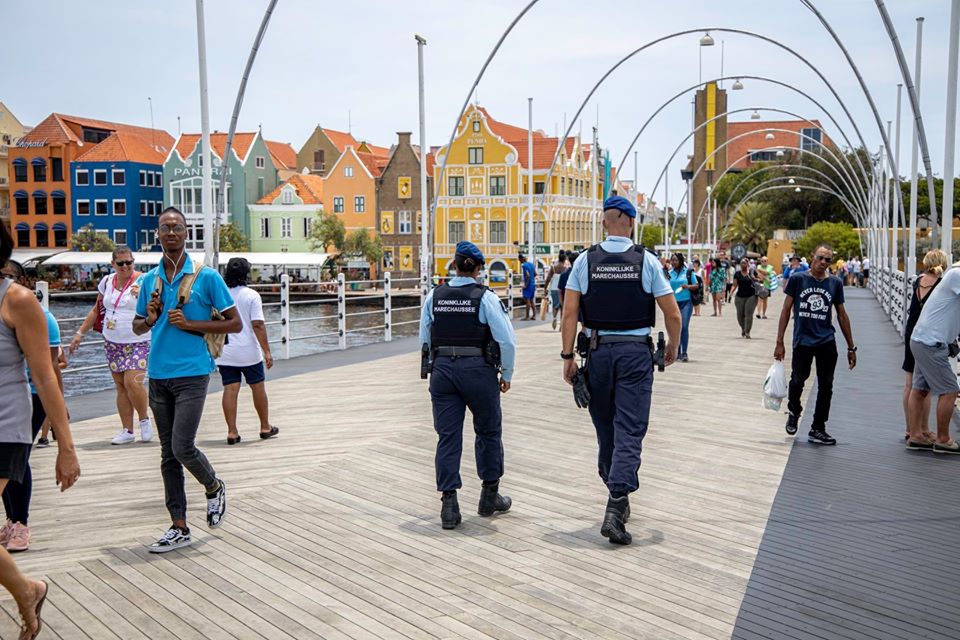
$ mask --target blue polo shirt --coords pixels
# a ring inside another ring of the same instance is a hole
[[[44,309],[44,312],[47,325],[48,335],[48,343],[51,348],[60,347],[61,343],[61,333],[57,322],[54,316],[48,309]],[[30,376],[29,367],[26,370],[31,393],[36,395],[37,391]]]
[[[669,268],[669,285],[674,293],[675,298],[678,303],[691,300],[691,292],[687,289],[676,290],[684,285],[695,284],[697,283],[696,279],[692,277],[692,274],[688,275],[689,269],[685,267],[678,272]]]
[[[501,352],[501,378],[506,381],[511,381],[515,365],[516,342],[512,324],[497,295],[491,291],[486,291],[481,299],[479,314],[479,321],[489,326],[493,339],[499,344]],[[432,310],[434,292],[430,291],[424,299],[420,325],[420,344],[431,345],[431,328],[434,320]],[[452,287],[461,287],[472,284],[476,284],[476,280],[462,276],[455,276],[449,280],[447,284]]]
[[[184,268],[174,278],[172,283],[167,280],[163,263],[145,274],[137,301],[136,315],[145,319],[147,306],[159,278],[163,283],[161,299],[164,306],[157,322],[151,329],[151,349],[148,364],[148,374],[150,378],[161,379],[208,375],[215,370],[216,365],[207,348],[203,337],[179,329],[169,324],[167,318],[168,312],[176,308],[180,281],[187,275],[195,272],[193,263],[188,256]],[[235,303],[223,279],[215,269],[202,268],[194,283],[189,301],[182,310],[187,320],[209,321],[213,307],[222,312],[234,307]]]
[[[656,256],[649,252],[645,252],[642,276],[642,283],[645,291],[651,292],[654,297],[660,297],[674,293],[664,276],[663,270]],[[579,255],[569,272],[569,278],[566,285],[567,289],[578,292],[582,295],[586,295],[589,284],[589,277],[587,252],[585,251]],[[615,236],[608,236],[600,245],[603,250],[612,253],[623,252],[635,245],[630,238]],[[628,330],[599,330],[599,335],[650,335],[651,328],[641,328]],[[583,328],[587,335],[591,334],[591,329]]]

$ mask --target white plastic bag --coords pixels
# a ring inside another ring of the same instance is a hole
[[[763,399],[762,406],[770,410],[779,411],[783,399],[787,397],[788,393],[788,388],[784,366],[782,361],[775,360],[768,370],[763,387]]]

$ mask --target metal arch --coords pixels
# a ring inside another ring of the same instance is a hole
[[[833,195],[844,205],[858,223],[862,222],[863,218],[857,216],[857,209],[843,193],[835,190],[833,186],[822,182],[820,180],[803,176],[776,176],[763,181],[750,190],[738,203],[734,210],[738,210],[741,204],[751,199],[755,192],[764,186],[778,182],[792,179],[796,181],[802,180],[830,190]],[[787,183],[787,186],[796,188],[797,187],[807,188],[811,185],[791,184]]]
[[[800,164],[776,164],[763,166],[750,174],[751,177],[773,169],[791,169],[811,171],[830,182],[831,186],[838,191],[842,192],[840,186],[827,174],[812,167]],[[743,185],[743,180],[732,189],[730,194],[723,205],[723,210],[726,211],[735,193]]]
[[[740,201],[738,203],[734,210],[735,212],[753,197],[768,191],[794,188],[794,185],[785,184],[785,185],[766,186],[763,188],[758,188],[762,185],[759,185]],[[813,185],[809,185],[803,188],[805,188],[830,194],[839,197],[833,190],[822,186]],[[733,217],[731,217],[724,226],[724,230],[727,229]],[[857,219],[858,223],[862,224],[863,220]]]

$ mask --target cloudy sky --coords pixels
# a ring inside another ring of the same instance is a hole
[[[445,144],[471,83],[498,37],[528,0],[348,0],[280,0],[249,82],[239,130],[262,128],[266,137],[301,146],[317,123],[346,131],[388,147],[398,131],[417,131],[417,77],[415,32],[426,37],[427,128],[429,144]],[[176,136],[179,116],[183,131],[200,131],[195,2],[191,0],[134,3],[129,0],[35,0],[27,2],[0,1],[8,57],[0,99],[26,124],[34,124],[53,111],[136,124],[149,124],[148,96],[152,98],[156,125]],[[855,78],[829,35],[799,0],[694,0],[686,2],[647,0],[540,0],[511,33],[479,86],[478,99],[497,119],[526,126],[528,97],[534,97],[534,126],[552,134],[570,121],[594,82],[624,55],[651,40],[677,31],[708,27],[750,30],[772,37],[809,58],[836,87],[872,150],[881,144],[877,126]],[[587,136],[599,116],[600,141],[618,162],[643,121],[666,99],[698,82],[699,33],[657,44],[623,64],[594,96],[573,128]],[[925,16],[921,101],[935,173],[943,170],[949,0],[887,0],[912,70],[917,16]],[[267,0],[209,0],[205,2],[212,129],[226,130],[247,55]],[[847,45],[862,72],[884,121],[895,118],[896,86],[900,79],[893,52],[873,0],[820,0],[816,2]],[[703,79],[720,76],[722,39],[725,75],[770,76],[811,93],[835,115],[853,139],[853,129],[820,79],[797,59],[773,45],[744,36],[714,32],[718,46],[703,50]],[[639,141],[640,190],[649,192],[672,150],[690,130],[690,98],[681,98],[666,108]],[[729,108],[766,107],[785,109],[827,122],[825,115],[799,94],[758,81],[747,81],[745,91],[732,93]],[[909,117],[904,93],[902,173],[909,172]],[[681,153],[671,172],[672,182],[686,156]],[[633,173],[632,156],[622,170],[629,178]],[[671,204],[676,206],[680,189],[671,189]]]

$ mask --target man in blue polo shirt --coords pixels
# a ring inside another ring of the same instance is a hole
[[[222,524],[226,510],[225,487],[208,460],[194,445],[205,402],[210,375],[216,367],[203,335],[236,333],[242,330],[242,322],[226,284],[216,270],[193,264],[185,249],[187,231],[185,215],[171,206],[159,218],[158,236],[164,256],[158,267],[145,274],[138,298],[133,330],[138,336],[152,330],[152,346],[148,365],[150,406],[153,412],[161,445],[161,468],[167,507],[173,524],[162,537],[148,549],[154,553],[163,553],[192,544],[186,520],[187,503],[184,485],[184,466],[204,487],[207,499],[207,524],[214,529]],[[211,320],[213,309],[221,312],[223,320]]]
[[[598,471],[609,492],[601,534],[612,543],[627,545],[633,540],[624,526],[630,514],[628,494],[637,490],[643,438],[647,431],[653,383],[653,350],[650,335],[656,316],[656,307],[661,308],[668,337],[665,358],[666,364],[672,364],[677,357],[681,326],[680,311],[657,257],[631,241],[636,211],[630,200],[615,195],[604,202],[603,226],[607,234],[606,240],[581,254],[573,264],[564,296],[562,339],[563,378],[570,384],[578,369],[574,359],[574,345],[577,323],[581,319],[588,337],[597,331],[597,340],[591,339],[586,368],[587,382],[590,394],[589,409],[599,442]]]

